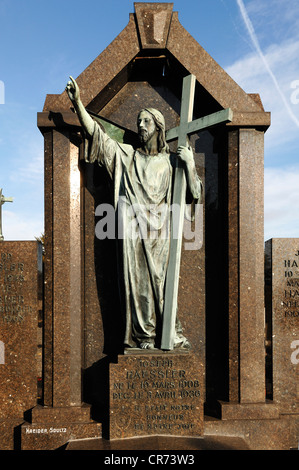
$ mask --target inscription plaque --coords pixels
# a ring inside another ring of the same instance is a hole
[[[276,404],[283,405],[284,412],[288,411],[295,412],[299,412],[299,239],[291,239],[272,239],[266,242],[266,279],[271,288],[266,296],[266,308],[272,312],[272,363],[273,385],[273,400]]]
[[[167,434],[185,436],[198,436],[203,434],[203,376],[202,367],[198,360],[189,354],[164,354],[125,355],[118,357],[118,364],[110,364],[110,439],[114,439],[155,434]]]

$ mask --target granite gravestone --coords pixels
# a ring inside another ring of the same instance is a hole
[[[266,300],[267,318],[271,320],[270,327],[272,343],[272,352],[273,400],[279,407],[281,413],[299,413],[299,239],[276,238],[266,241]]]
[[[0,243],[0,319],[1,325],[0,334],[0,449],[12,450],[14,446],[14,428],[22,423],[24,419],[24,412],[37,405],[37,330],[38,311],[42,309],[42,259],[41,246],[38,242],[24,241],[20,242],[4,241]]]
[[[182,367],[184,359],[177,357],[173,362],[146,369],[147,356],[122,355],[123,332],[117,290],[115,240],[98,240],[94,230],[101,218],[96,208],[105,203],[113,204],[105,168],[84,163],[84,142],[81,125],[65,93],[47,96],[43,111],[38,116],[38,125],[45,138],[45,304],[44,337],[44,405],[32,411],[32,424],[24,426],[24,439],[32,429],[31,441],[25,441],[24,448],[54,448],[77,436],[98,437],[98,446],[102,446],[101,422],[105,426],[108,415],[118,430],[124,423],[125,413],[131,413],[134,418],[127,428],[129,435],[142,435],[149,424],[174,425],[184,424],[184,436],[193,432],[216,436],[241,436],[250,448],[287,448],[290,442],[287,431],[289,422],[280,419],[277,407],[266,402],[265,391],[263,191],[263,135],[270,124],[270,115],[264,109],[259,96],[245,93],[183,28],[169,3],[137,3],[127,26],[76,80],[82,92],[83,105],[108,131],[116,128],[124,142],[134,136],[138,112],[145,106],[162,110],[169,130],[179,124],[183,78],[192,73],[196,78],[193,120],[232,107],[234,121],[192,134],[190,140],[198,173],[204,185],[202,241],[196,249],[187,249],[183,239],[178,298],[178,312],[186,336],[193,346],[185,365],[193,358],[199,370]],[[181,398],[183,374],[188,378],[190,397],[172,404],[179,412],[176,420],[171,410],[172,399]],[[57,437],[33,434],[33,430],[54,428],[67,430]],[[151,410],[142,401],[145,387],[150,387],[151,396],[159,392]],[[210,418],[202,421],[202,399]],[[175,393],[162,403],[163,391]],[[112,430],[111,447],[119,435]],[[155,375],[164,375],[168,380],[155,381]],[[74,431],[76,423],[81,423],[81,434]],[[161,390],[154,384],[163,384],[170,389]],[[98,422],[98,434],[91,417]],[[165,353],[170,361],[172,353]]]
[[[197,362],[193,354],[165,354],[161,352],[154,354],[133,354],[118,357],[118,364],[110,364],[109,439],[118,439],[127,437],[155,435],[190,436],[203,436],[203,391],[204,380],[203,369]]]

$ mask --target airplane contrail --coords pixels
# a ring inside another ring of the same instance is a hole
[[[279,84],[267,60],[262,51],[252,23],[249,17],[244,4],[243,0],[236,0],[242,16],[243,20],[248,31],[250,37],[255,48],[263,62],[268,72],[272,79],[277,90],[280,95],[289,114],[294,123],[299,127],[299,121],[293,112],[279,85]]]

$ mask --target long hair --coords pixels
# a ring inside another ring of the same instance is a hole
[[[152,115],[152,116],[157,127],[159,131],[158,134],[158,151],[161,153],[165,152],[166,153],[170,153],[169,147],[166,141],[165,126],[165,120],[163,115],[159,110],[152,108],[145,108],[141,110],[139,114],[143,111],[145,111]]]

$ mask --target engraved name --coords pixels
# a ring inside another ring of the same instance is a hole
[[[299,317],[299,261],[291,258],[292,259],[284,259],[283,262],[284,273],[285,283],[283,293],[283,297],[280,303],[283,311],[283,317],[289,320],[294,319],[298,319]],[[298,256],[299,251],[296,249],[294,256]]]

